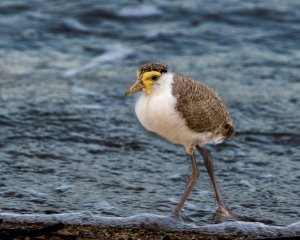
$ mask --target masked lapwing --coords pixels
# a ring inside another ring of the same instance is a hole
[[[182,197],[174,211],[175,216],[179,214],[185,202],[196,183],[200,175],[195,156],[196,148],[202,156],[207,170],[214,188],[216,199],[216,214],[217,218],[228,219],[235,219],[235,216],[225,204],[222,199],[216,183],[212,159],[210,154],[203,146],[207,144],[219,144],[232,138],[235,132],[234,125],[226,108],[223,102],[216,92],[208,85],[179,74],[168,72],[168,66],[165,64],[155,62],[144,64],[137,69],[137,80],[125,94],[127,96],[137,92],[141,92],[135,105],[135,112],[139,121],[144,128],[175,144],[183,145],[191,160],[192,168],[192,172],[187,183]]]

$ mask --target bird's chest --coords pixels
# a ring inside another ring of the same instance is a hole
[[[174,110],[175,106],[174,101],[172,98],[171,94],[163,90],[162,92],[151,95],[142,95],[138,100],[136,104],[136,109],[135,107],[136,114],[141,124],[148,130],[156,132],[161,132],[168,121],[172,120],[172,115],[174,114]]]
[[[167,88],[165,91],[161,91],[152,95],[142,95],[138,100],[136,104],[135,110],[137,117],[142,125],[149,131],[156,133],[174,143],[181,143],[181,130],[185,124],[184,121],[175,110],[176,102],[175,98]]]

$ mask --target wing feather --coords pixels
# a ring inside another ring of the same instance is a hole
[[[177,98],[177,102],[176,109],[185,120],[188,127],[192,130],[198,132],[203,132],[207,131],[212,132],[220,128],[220,126],[230,122],[230,118],[225,106],[221,99],[215,91],[207,85],[203,83],[192,80],[184,76],[178,75],[174,75],[173,90],[173,95]]]

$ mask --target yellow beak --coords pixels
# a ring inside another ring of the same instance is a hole
[[[129,96],[137,92],[141,91],[144,87],[143,83],[141,81],[137,80],[125,94],[125,96]]]
[[[150,94],[151,92],[151,87],[153,83],[154,82],[150,80],[146,80],[142,81],[137,80],[125,94],[125,96],[129,96],[137,92],[143,90],[141,89],[145,88],[147,93]]]

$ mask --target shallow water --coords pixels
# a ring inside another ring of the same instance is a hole
[[[225,144],[209,148],[215,160],[216,175],[222,195],[232,210],[238,214],[277,225],[285,225],[299,221],[300,215],[300,119],[300,64],[300,4],[298,0],[244,2],[232,0],[223,2],[199,1],[156,1],[151,5],[145,2],[119,1],[118,5],[104,1],[44,1],[40,0],[20,1],[3,0],[0,4],[0,183],[0,207],[3,212],[20,213],[53,213],[80,212],[110,216],[129,216],[141,213],[169,215],[180,198],[190,171],[189,160],[182,147],[169,144],[146,133],[137,122],[133,112],[134,97],[125,98],[124,93],[134,81],[136,67],[145,61],[158,60],[168,63],[171,69],[207,83],[217,90],[228,107],[237,127],[237,137]],[[190,196],[185,207],[185,214],[199,223],[210,223],[214,213],[213,191],[202,161],[198,155],[201,177],[199,183]]]

